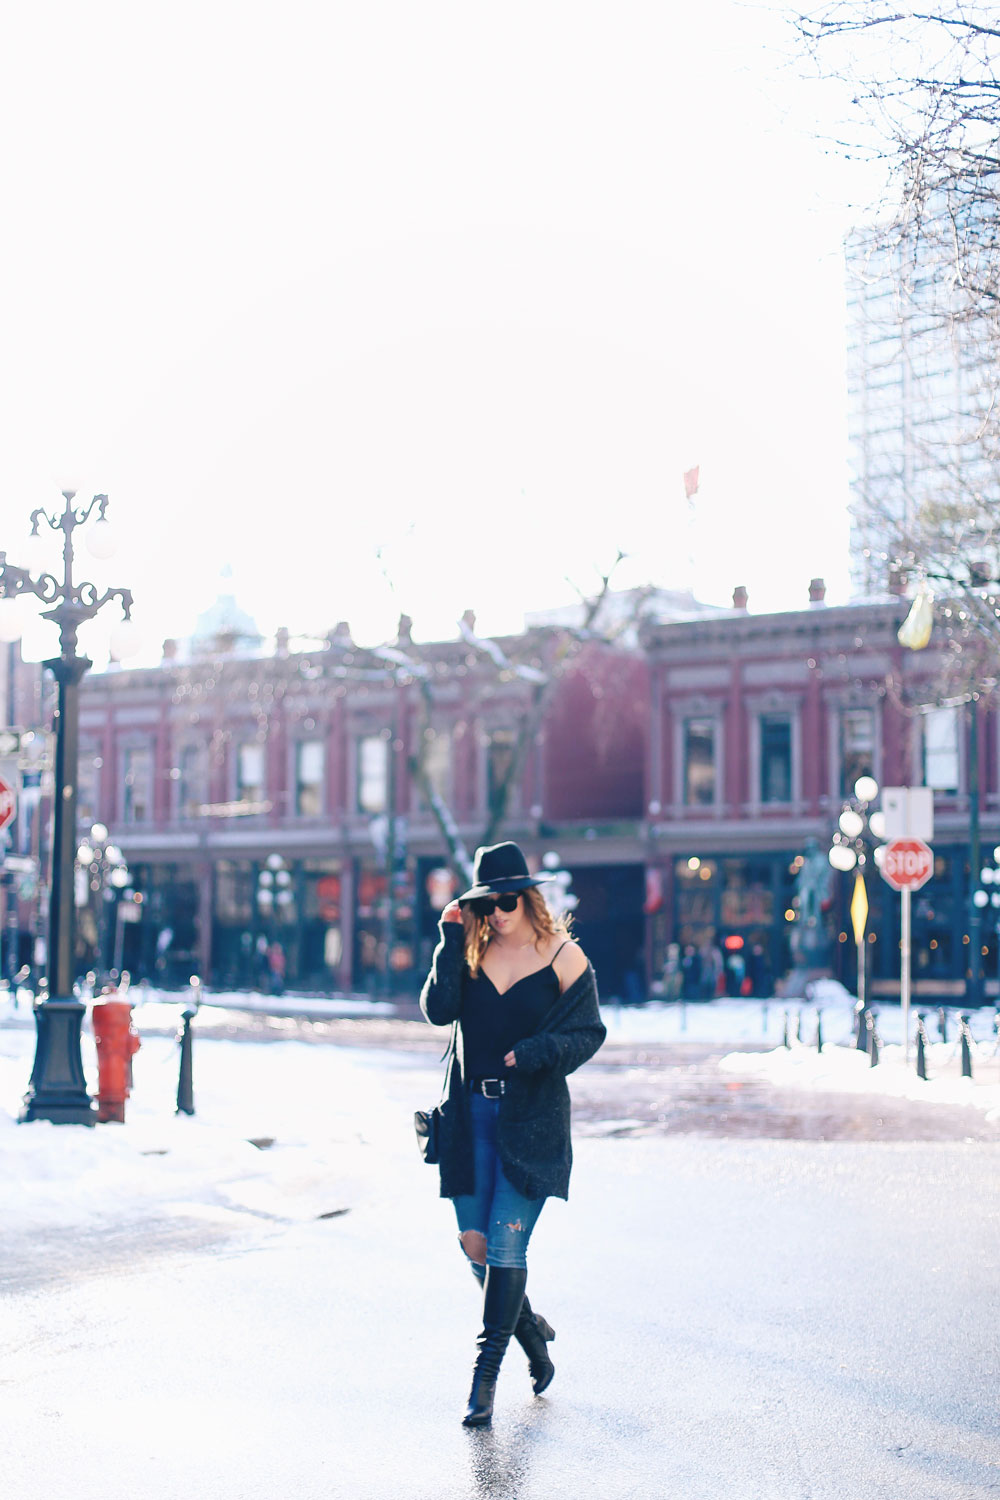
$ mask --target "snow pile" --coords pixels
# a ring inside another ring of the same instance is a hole
[[[782,1047],[762,1053],[732,1053],[721,1059],[720,1068],[730,1074],[760,1078],[780,1087],[795,1087],[826,1092],[889,1095],[932,1104],[965,1104],[985,1110],[989,1120],[1000,1120],[1000,1056],[990,1046],[973,1050],[973,1078],[962,1078],[959,1048],[955,1044],[938,1042],[927,1047],[927,1080],[918,1079],[915,1068],[915,1049],[911,1044],[909,1066],[905,1065],[903,1045],[884,1046],[878,1065],[872,1068],[869,1056],[853,1047],[824,1045],[822,1052],[804,1046]]]
[[[83,1128],[15,1124],[29,1079],[36,1040],[29,999],[7,1002],[0,1020],[0,1174],[5,1182],[5,1233],[91,1229],[152,1215],[237,1222],[292,1222],[332,1216],[383,1190],[401,1153],[413,1153],[412,1111],[437,1097],[441,1071],[434,1053],[394,1050],[392,1068],[379,1048],[317,1045],[271,1032],[268,1040],[200,1035],[194,1022],[194,1117],[175,1114],[180,1052],[174,1035],[189,997],[150,993],[134,1014],[143,1044],[133,1063],[135,1083],[125,1123]],[[728,1075],[754,1075],[782,1086],[841,1093],[897,1094],[916,1101],[974,1104],[1000,1119],[1000,1068],[992,1011],[976,1012],[972,1019],[974,1080],[961,1079],[957,1013],[950,1014],[948,1041],[938,1041],[936,1025],[928,1052],[929,1082],[917,1080],[913,1048],[909,1068],[903,1067],[899,1008],[885,1009],[878,1022],[886,1044],[877,1069],[851,1045],[853,1010],[842,1001],[821,1007],[824,1047],[816,1051],[817,1006],[774,1001],[722,1000],[705,1004],[653,1003],[638,1007],[604,1007],[610,1042],[636,1046],[693,1043],[730,1050],[720,1065]],[[87,1024],[81,1044],[88,1089],[96,1093],[95,1045]],[[787,1020],[790,1047],[782,1046]]]
[[[882,1044],[879,1065],[872,1069],[868,1055],[854,1046],[854,1002],[851,996],[832,980],[827,988],[814,987],[814,1002],[767,1000],[720,1000],[704,1003],[654,1002],[638,1007],[605,1006],[602,1011],[610,1042],[636,1046],[694,1043],[720,1046],[753,1047],[753,1051],[733,1051],[719,1063],[727,1073],[758,1077],[779,1087],[796,1087],[827,1092],[893,1095],[927,1103],[971,1104],[986,1111],[989,1119],[1000,1119],[1000,1042],[997,1035],[997,1010],[990,1008],[971,1012],[970,1024],[973,1079],[962,1078],[959,1010],[945,1011],[946,1040],[940,1040],[938,1011],[928,1012],[926,1062],[928,1080],[916,1076],[916,1009],[911,1013],[909,1067],[904,1062],[902,1014],[899,1005],[877,1009],[877,1031]],[[815,1045],[822,1038],[822,1053]]]
[[[638,1006],[604,1005],[601,1010],[610,1041],[628,1044],[693,1042],[718,1045],[753,1044],[772,1047],[783,1043],[787,1017],[789,1039],[813,1046],[821,1022],[823,1041],[848,1046],[854,1037],[854,998],[831,981],[830,1001],[795,1001],[744,999],[723,999],[707,1002],[651,1002]],[[903,1039],[900,1006],[877,1007],[877,1031],[884,1042],[901,1043]],[[982,1047],[993,1047],[996,1011],[991,1008],[971,1012],[970,1030]],[[958,1010],[946,1011],[947,1036],[953,1041],[958,1037]],[[937,1039],[937,1009],[928,1012],[927,1033]],[[911,1012],[911,1042],[915,1043],[916,1007]]]
[[[193,1045],[195,1116],[175,1114],[179,1051],[173,1037],[146,1035],[134,1060],[134,1091],[126,1106],[126,1122],[79,1129],[40,1121],[24,1126],[16,1123],[31,1069],[35,1042],[35,1025],[0,1026],[0,1172],[5,1182],[5,1229],[11,1233],[90,1227],[156,1214],[225,1220],[238,1213],[288,1222],[336,1215],[374,1190],[386,1167],[386,1148],[413,1150],[411,1109],[425,1103],[435,1086],[414,1069],[412,1105],[386,1099],[376,1053],[285,1040],[262,1044],[199,1037]],[[93,1038],[85,1029],[82,1047],[88,1090],[97,1092]],[[176,1022],[177,1006],[163,1006]]]

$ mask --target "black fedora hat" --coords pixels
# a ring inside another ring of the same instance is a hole
[[[516,843],[510,841],[491,846],[483,846],[476,850],[473,873],[475,884],[458,898],[461,903],[492,895],[520,891],[540,884],[552,878],[549,874],[531,875],[522,851]]]

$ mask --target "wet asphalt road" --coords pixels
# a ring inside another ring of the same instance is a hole
[[[606,1043],[596,1058],[571,1078],[575,1124],[588,1131],[626,1135],[673,1135],[685,1133],[723,1137],[809,1140],[1000,1141],[1000,1119],[990,1121],[982,1111],[965,1106],[925,1105],[900,1098],[774,1087],[768,1080],[720,1073],[717,1061],[734,1047],[696,1043],[633,1046]],[[308,1042],[379,1048],[434,1060],[447,1046],[448,1031],[416,1021],[382,1018],[317,1021],[249,1015],[212,1020],[210,1010],[199,1016],[199,1031],[263,1042],[291,1037]],[[768,1047],[740,1043],[740,1052],[767,1051]]]
[[[118,1225],[113,1243],[71,1243],[34,1257],[36,1275],[6,1279],[1,1379],[4,1411],[3,1493],[26,1500],[73,1495],[74,1500],[175,1500],[191,1492],[215,1499],[435,1500],[675,1497],[679,1500],[967,1500],[1000,1492],[997,1145],[986,1140],[782,1139],[783,1132],[674,1130],[616,1135],[614,1121],[638,1117],[638,1063],[625,1057],[582,1070],[575,1087],[580,1124],[571,1202],[547,1204],[531,1246],[531,1298],[556,1327],[556,1379],[545,1398],[532,1398],[520,1350],[505,1361],[492,1432],[469,1433],[460,1427],[476,1324],[475,1286],[459,1259],[451,1216],[408,1138],[376,1122],[338,1184],[347,1214],[308,1224],[214,1210],[212,1203],[177,1203],[170,1217]],[[434,1046],[414,1051],[388,1039],[357,1063],[378,1076],[380,1112],[423,1104],[438,1073]],[[651,1066],[648,1111],[666,1096]],[[682,1116],[690,1074],[665,1112]]]

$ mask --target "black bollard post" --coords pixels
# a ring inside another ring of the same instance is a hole
[[[817,1052],[821,1053],[823,1048],[822,1021],[822,1010],[817,1008],[816,1044]]]
[[[926,1043],[925,1014],[919,1014],[917,1018],[917,1034],[916,1069],[918,1078],[927,1081],[926,1060]]]
[[[947,1013],[944,1007],[941,1007],[938,1012],[938,1023],[939,1037],[942,1042],[947,1042],[948,1038],[947,1031]]]
[[[782,1044],[786,1049],[790,1048],[789,1021],[789,1013],[786,1009],[784,1012],[783,1031],[783,1037]]]
[[[868,1041],[866,1021],[866,1012],[864,1003],[860,1000],[854,1005],[856,1028],[855,1043],[857,1050],[868,1051]]]
[[[970,1015],[963,1013],[960,1017],[961,1045],[961,1071],[962,1077],[971,1079],[973,1075],[971,1053],[971,1033],[969,1027]]]
[[[183,1013],[181,1030],[178,1039],[180,1043],[180,1064],[178,1084],[176,1113],[194,1114],[192,1063],[192,1043],[191,1022],[196,1012],[193,1008],[186,1008]]]
[[[797,1017],[796,1038],[801,1045],[803,1039],[803,1013],[800,1007]]]
[[[877,1066],[879,1062],[881,1045],[876,1026],[876,1013],[868,1009],[865,1014],[869,1040],[868,1051],[871,1068]]]

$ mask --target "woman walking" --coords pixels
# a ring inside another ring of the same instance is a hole
[[[441,1196],[454,1200],[461,1247],[484,1290],[483,1317],[465,1426],[482,1426],[491,1420],[498,1371],[512,1335],[527,1353],[533,1389],[539,1395],[551,1382],[555,1371],[546,1346],[555,1335],[547,1321],[533,1312],[525,1295],[527,1243],[547,1196],[567,1197],[571,1163],[569,1090],[564,1079],[597,1051],[607,1034],[600,1018],[594,972],[563,921],[554,920],[537,888],[548,876],[531,876],[519,846],[509,842],[477,850],[473,887],[443,910],[441,935],[421,997],[421,1009],[432,1024],[457,1023],[442,1105],[440,1159]]]

